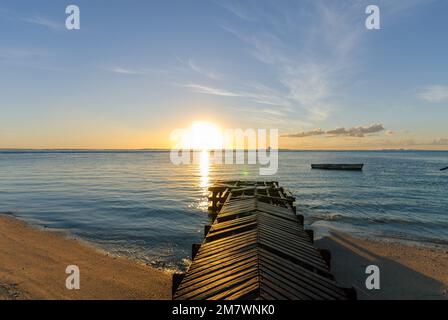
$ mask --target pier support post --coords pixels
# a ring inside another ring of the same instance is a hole
[[[208,215],[212,222],[214,222],[215,218],[216,220],[217,214],[216,212],[213,212],[213,213],[209,211]]]
[[[296,215],[299,221],[299,223],[303,228],[304,222],[304,216],[300,214],[298,215]]]
[[[351,300],[357,300],[357,292],[355,288],[353,287],[349,287],[351,288],[343,288],[343,289],[346,294],[348,299]]]
[[[204,228],[204,238],[205,238],[210,230],[211,226],[212,225],[205,225]]]
[[[326,263],[328,266],[330,270],[331,267],[331,252],[329,250],[325,249],[318,249],[319,252]]]
[[[314,231],[310,229],[305,229],[307,230],[304,230],[308,235],[311,241],[311,243],[314,243]]]
[[[194,259],[199,250],[201,246],[201,244],[195,243],[193,244],[192,245],[192,259]]]
[[[185,275],[184,273],[174,273],[172,276],[172,295],[173,297],[175,293],[180,284],[183,279]]]

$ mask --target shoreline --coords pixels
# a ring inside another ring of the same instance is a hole
[[[435,299],[448,300],[448,248],[435,247],[423,245],[418,245],[382,239],[370,239],[357,238],[341,232],[330,231],[329,235],[315,241],[315,247],[331,250],[331,269],[338,283],[347,287],[354,287],[357,291],[359,300],[414,300]],[[379,267],[380,273],[380,289],[368,290],[364,284],[368,275],[365,268],[370,265],[375,265]]]
[[[35,226],[13,216],[0,214],[0,300],[9,299],[105,299],[109,300],[122,299],[143,299],[160,300],[171,299],[171,274],[126,257],[117,257],[85,241],[74,238],[68,233]],[[314,242],[317,248],[327,249],[331,251],[331,270],[339,284],[346,287],[354,286],[358,293],[358,299],[448,299],[448,249],[407,244],[385,240],[356,238],[341,232],[330,231],[326,236]],[[73,264],[79,266],[81,275],[81,290],[69,290],[65,288],[65,267]],[[366,290],[365,285],[366,276],[365,268],[372,264],[380,267],[380,280],[381,288],[377,290]]]
[[[33,226],[12,216],[0,214],[0,300],[33,299],[42,300],[94,300],[98,299],[111,300],[123,299],[128,300],[164,300],[171,299],[171,274],[124,257],[113,256],[82,241],[71,237],[65,237],[65,232],[54,232]],[[80,273],[80,290],[68,290],[65,286],[65,281],[69,275],[65,273],[67,265],[75,265],[79,267]]]
[[[330,238],[334,235],[345,235],[353,239],[369,242],[396,245],[402,245],[408,247],[412,247],[440,250],[444,250],[448,252],[448,240],[443,240],[435,239],[431,240],[425,239],[414,240],[403,237],[396,237],[389,235],[377,235],[372,233],[356,231],[344,229],[338,229],[333,227],[310,224],[311,225],[306,226],[314,231],[314,238],[316,242],[326,238]]]

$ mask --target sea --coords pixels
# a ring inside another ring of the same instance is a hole
[[[297,213],[305,215],[305,225],[315,230],[317,237],[327,236],[331,231],[342,231],[354,236],[381,240],[411,242],[422,245],[448,246],[448,171],[439,171],[448,165],[448,151],[279,151],[278,172],[272,176],[259,176],[259,165],[239,164],[228,165],[213,163],[212,158],[202,153],[196,163],[175,165],[171,162],[169,150],[0,150],[0,211],[46,229],[63,231],[115,255],[130,257],[153,266],[171,271],[183,270],[188,265],[192,244],[202,242],[203,227],[210,222],[207,212],[208,187],[216,180],[275,180],[292,192],[296,199]],[[360,172],[312,170],[311,163],[364,163],[364,170]]]

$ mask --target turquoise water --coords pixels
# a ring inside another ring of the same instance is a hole
[[[117,254],[135,257],[155,266],[166,268],[182,268],[190,255],[191,244],[202,240],[203,225],[208,223],[206,193],[207,186],[215,179],[259,179],[257,165],[214,165],[203,161],[199,164],[175,166],[170,163],[169,153],[152,151],[126,152],[24,152],[0,151],[0,210],[39,225],[66,230],[79,237]],[[448,152],[434,152],[400,151],[380,152],[367,151],[363,152],[280,152],[278,174],[267,180],[277,180],[293,192],[297,200],[297,211],[305,215],[306,223],[319,230],[334,229],[364,236],[389,239],[408,240],[429,244],[448,244],[448,173],[438,170],[448,165]],[[365,163],[364,172],[325,171],[311,170],[310,164],[318,162],[348,162]]]

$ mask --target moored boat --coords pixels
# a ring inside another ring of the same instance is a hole
[[[363,169],[364,164],[311,164],[311,168],[314,169],[333,170],[350,170],[359,171]]]

